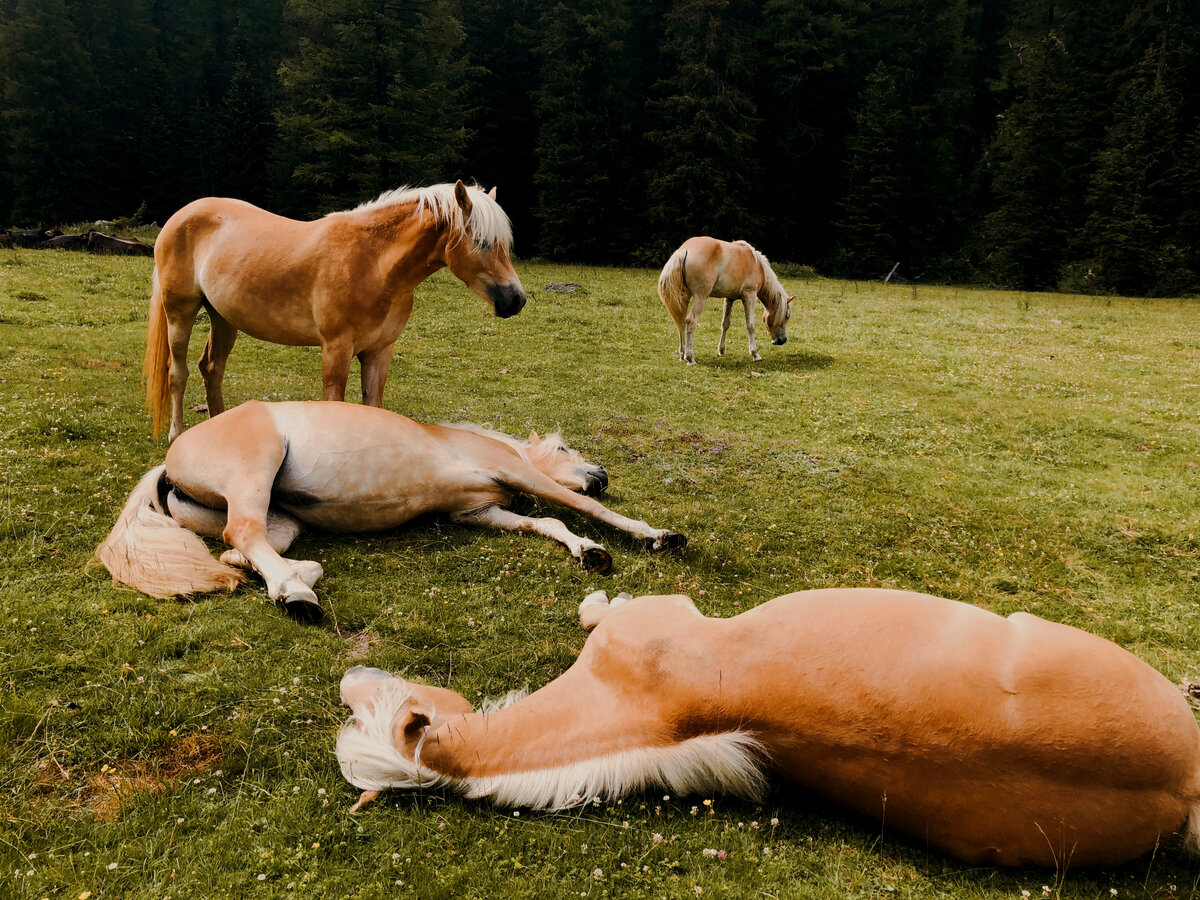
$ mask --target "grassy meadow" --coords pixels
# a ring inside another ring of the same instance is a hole
[[[475,420],[514,433],[560,429],[574,446],[609,469],[611,507],[690,537],[684,556],[651,554],[637,541],[567,513],[564,520],[614,553],[611,576],[585,576],[562,547],[546,540],[423,520],[391,533],[351,537],[304,534],[292,555],[322,561],[327,575],[316,587],[328,617],[318,625],[295,624],[254,585],[193,601],[160,601],[114,587],[104,570],[85,565],[140,474],[161,461],[166,441],[151,439],[139,378],[152,261],[54,252],[0,251],[0,849],[0,896],[18,898],[371,897],[647,897],[1178,898],[1199,894],[1200,869],[1173,840],[1152,856],[1110,871],[1010,871],[965,866],[820,801],[779,789],[762,806],[721,798],[648,795],[554,816],[489,807],[440,794],[388,794],[357,816],[333,755],[340,675],[356,662],[382,667],[477,697],[545,684],[572,663],[584,641],[576,606],[590,589],[689,593],[705,613],[730,616],[787,591],[827,586],[888,586],[933,592],[1004,613],[1025,610],[1113,639],[1180,683],[1200,681],[1200,302],[998,292],[783,278],[796,297],[789,343],[773,348],[760,328],[763,361],[751,362],[738,315],[723,360],[715,355],[720,303],[711,304],[697,333],[697,367],[677,362],[675,331],[655,294],[655,271],[519,264],[531,301],[517,318],[501,321],[445,271],[421,286],[389,380],[385,405],[422,421]],[[319,397],[319,351],[266,345],[242,336],[229,362],[227,401]],[[583,284],[573,295],[543,290],[550,280]],[[202,403],[200,379],[193,374],[186,403]],[[194,360],[204,344],[203,318],[191,340]]]

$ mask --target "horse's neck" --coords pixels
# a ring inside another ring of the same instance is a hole
[[[570,671],[546,687],[507,708],[491,714],[473,714],[452,719],[428,734],[421,752],[421,765],[456,779],[472,780],[529,771],[554,769],[594,757],[609,755],[647,742],[648,720],[625,707],[613,693],[594,677],[573,677]]]
[[[416,202],[411,202],[369,211],[369,219],[363,221],[363,232],[369,235],[382,268],[389,273],[397,288],[412,287],[446,265],[445,259],[447,243],[452,238],[449,225],[436,223],[433,215],[427,210],[418,216]]]

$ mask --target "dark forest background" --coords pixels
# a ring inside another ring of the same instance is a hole
[[[908,279],[990,282],[1014,287],[1177,295],[1197,289],[1200,269],[1200,0],[396,0],[0,0],[0,223],[49,225],[120,216],[160,221],[198,195],[234,195],[290,215],[310,216],[353,205],[394,186],[466,178],[493,185],[514,222],[518,254],[584,262],[659,264],[682,239],[698,233],[748,239],[774,259],[809,263],[830,276],[879,277],[893,269]]]

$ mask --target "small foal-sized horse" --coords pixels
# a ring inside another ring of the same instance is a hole
[[[494,194],[460,182],[415,189],[399,188],[356,208],[306,223],[281,217],[239,200],[215,198],[197,200],[175,213],[166,223],[155,245],[155,267],[143,373],[147,383],[146,403],[157,435],[170,407],[170,441],[183,431],[183,398],[187,377],[187,349],[194,320],[202,307],[207,310],[212,328],[198,367],[205,384],[209,415],[216,416],[224,410],[222,383],[226,362],[238,332],[281,344],[321,347],[323,400],[343,400],[351,359],[359,358],[364,404],[380,407],[397,338],[410,318],[415,286],[446,266],[503,319],[518,314],[527,298],[510,259],[511,227]]]
[[[506,509],[516,494],[530,494],[587,515],[650,542],[654,550],[686,546],[685,537],[620,515],[576,491],[597,495],[608,486],[607,472],[568,448],[556,434],[540,438],[532,431],[528,442],[472,425],[426,426],[384,409],[325,401],[267,403],[252,400],[188,431],[171,445],[163,465],[150,470],[133,490],[113,529],[95,553],[116,581],[158,598],[234,588],[252,567],[264,578],[270,596],[300,618],[316,618],[322,613],[312,587],[323,572],[318,562],[282,558],[304,523],[333,531],[358,532],[392,528],[425,513],[446,513],[456,522],[540,534],[563,543],[588,571],[605,572],[612,557],[598,544],[572,533],[559,519],[521,516]],[[232,546],[217,562],[197,535],[220,538]]]
[[[556,809],[655,787],[678,793],[722,791],[758,799],[769,771],[971,864],[1056,866],[1117,864],[1145,853],[1185,826],[1192,847],[1200,836],[1200,730],[1182,693],[1157,671],[1110,641],[1021,612],[1005,618],[968,604],[916,593],[868,589],[832,589],[787,594],[730,619],[705,618],[685,596],[617,597],[595,591],[580,606],[581,623],[594,630],[571,669],[535,693],[476,713],[465,699],[449,690],[410,683],[377,669],[353,668],[342,678],[341,696],[354,715],[338,735],[337,754],[344,777],[364,791],[358,809],[385,787],[445,787],[498,805]]]
[[[786,343],[792,302],[763,254],[744,241],[728,242],[709,237],[699,236],[688,239],[669,258],[660,275],[658,283],[659,296],[671,315],[679,331],[679,357],[685,363],[694,364],[693,339],[696,326],[707,299],[712,296],[725,298],[718,354],[724,356],[733,302],[742,299],[747,325],[750,356],[761,361],[756,342],[754,316],[756,299],[764,304],[764,323],[771,333],[773,346]]]

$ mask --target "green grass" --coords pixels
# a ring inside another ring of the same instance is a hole
[[[519,269],[534,298],[518,318],[501,322],[446,272],[423,285],[390,378],[385,405],[422,421],[472,419],[515,433],[559,429],[588,457],[608,466],[613,508],[689,535],[686,556],[658,555],[592,521],[565,518],[614,552],[611,577],[585,577],[562,548],[545,540],[424,521],[394,532],[356,537],[302,536],[296,554],[326,565],[318,593],[331,614],[321,626],[294,624],[255,586],[193,602],[161,602],[114,588],[104,571],[84,567],[140,473],[161,461],[166,442],[151,440],[139,382],[150,260],[0,250],[0,765],[6,807],[0,830],[0,896],[39,897],[549,897],[778,897],[1021,897],[1021,891],[1078,898],[1195,896],[1198,876],[1175,841],[1150,858],[1110,871],[1052,873],[969,868],[814,799],[780,791],[761,806],[724,799],[649,796],[563,815],[527,814],[436,796],[392,794],[356,817],[333,755],[340,674],[360,661],[476,695],[545,684],[572,663],[584,641],[575,610],[588,589],[691,593],[703,611],[729,616],[789,590],[836,585],[884,585],[939,593],[1004,613],[1025,609],[1113,639],[1179,682],[1200,679],[1200,423],[1200,304],[784,279],[797,294],[789,342],[752,364],[736,322],[726,359],[714,356],[719,309],[707,311],[697,337],[698,367],[676,361],[676,334],[655,294],[655,272],[528,264]],[[243,337],[232,355],[226,386],[229,400],[318,397],[319,351],[271,346]],[[577,281],[586,289],[565,296],[540,289],[548,281]],[[193,360],[203,344],[203,319],[193,337]],[[195,376],[187,404],[203,400]]]

